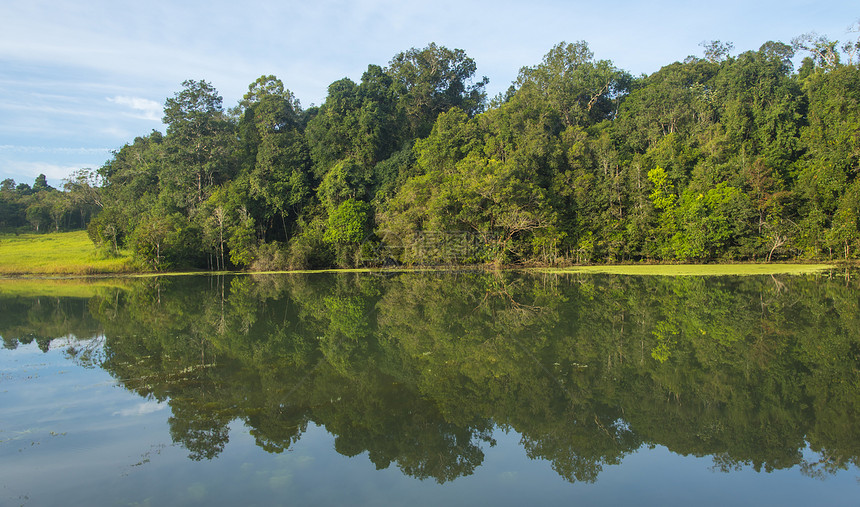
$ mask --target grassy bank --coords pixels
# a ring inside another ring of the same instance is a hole
[[[0,234],[0,275],[36,274],[41,275],[82,275],[128,273],[134,271],[130,255],[126,253],[116,258],[100,258],[85,230],[70,232],[42,234]]]

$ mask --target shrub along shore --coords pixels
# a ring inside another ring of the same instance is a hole
[[[130,252],[121,252],[117,257],[105,258],[90,242],[84,230],[74,232],[43,234],[0,235],[0,278],[11,279],[41,277],[60,278],[98,276],[122,276],[199,274],[202,272],[153,272],[144,265],[135,262]],[[559,267],[532,267],[524,269],[550,274],[599,273],[626,275],[694,276],[793,274],[807,274],[836,268],[836,264],[758,263],[730,263],[726,264],[636,264],[590,265]],[[487,269],[498,269],[498,265],[474,265],[470,266],[421,266],[386,268],[363,268],[327,270],[257,271],[245,272],[253,274],[306,273],[333,271],[342,272],[365,272],[387,270],[410,270]],[[0,284],[0,292],[8,292],[9,284]],[[516,266],[509,266],[504,269],[523,269]]]

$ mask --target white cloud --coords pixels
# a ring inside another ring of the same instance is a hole
[[[150,400],[139,404],[132,407],[115,412],[113,415],[117,415],[125,417],[132,417],[146,415],[167,409],[167,404],[158,402],[153,400]]]
[[[116,126],[106,126],[98,129],[98,133],[113,139],[121,140],[121,142],[130,142],[137,135],[143,134],[141,131],[136,132],[132,132],[127,129]]]
[[[83,154],[81,155],[96,154],[101,155],[110,153],[111,148],[59,147],[31,146],[9,145],[0,145],[0,151],[4,151],[26,153],[52,153],[75,154]]]
[[[0,155],[0,166],[3,170],[0,174],[0,179],[12,178],[18,183],[26,183],[31,184],[39,174],[44,174],[49,184],[56,188],[62,188],[62,180],[68,177],[74,172],[84,168],[96,169],[101,166],[110,154],[106,152],[103,157],[93,153],[87,156],[90,160],[74,165],[36,161],[16,160],[10,160]]]
[[[79,166],[64,165],[41,162],[22,162],[17,165],[15,172],[21,174],[28,175],[34,178],[40,174],[45,174],[48,180],[58,181],[69,176],[73,172],[83,168]]]
[[[136,118],[161,122],[162,112],[162,105],[152,100],[136,97],[120,96],[106,98],[109,102],[128,107],[140,113],[133,116]]]

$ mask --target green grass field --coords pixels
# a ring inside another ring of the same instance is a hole
[[[130,256],[127,252],[116,258],[100,258],[86,231],[39,234],[0,234],[0,275],[20,275],[24,274],[51,275],[81,275],[127,273],[135,271]]]

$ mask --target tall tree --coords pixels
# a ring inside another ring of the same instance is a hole
[[[541,64],[533,67],[525,67],[521,69],[517,81],[520,92],[536,94],[545,100],[560,113],[565,126],[587,126],[612,117],[616,111],[616,104],[612,99],[626,92],[631,80],[629,74],[618,69],[609,60],[594,60],[594,54],[583,40],[575,43],[560,43],[555,46],[545,55]]]
[[[386,71],[392,76],[396,84],[399,97],[399,105],[404,111],[409,122],[412,137],[424,137],[429,134],[438,115],[454,107],[460,108],[471,117],[483,110],[486,98],[484,88],[489,81],[486,77],[476,82],[472,82],[477,67],[475,62],[461,49],[450,49],[432,43],[422,49],[414,48],[396,55],[392,58]]]
[[[298,101],[276,76],[262,76],[249,86],[249,90],[240,102],[240,107],[244,110],[239,125],[240,141],[248,158],[246,162],[252,196],[265,202],[265,216],[259,218],[266,220],[277,218],[285,240],[289,235],[288,224],[311,195],[309,178],[310,158],[303,134],[300,129],[301,106]]]
[[[89,169],[80,169],[69,175],[69,177],[63,180],[63,190],[68,193],[71,204],[75,210],[80,214],[80,227],[86,227],[92,217],[100,211],[103,207],[103,198],[101,194],[99,181],[97,172]]]
[[[231,146],[231,136],[233,126],[223,109],[221,97],[212,85],[205,81],[185,80],[182,85],[184,89],[165,101],[163,122],[167,125],[169,163],[162,175],[162,190],[168,192],[166,196],[177,208],[188,210],[196,207],[206,199],[214,186],[227,180],[232,175]]]
[[[49,185],[46,178],[45,174],[40,174],[35,178],[34,184],[32,188],[34,192],[39,192],[53,190],[55,189]]]

